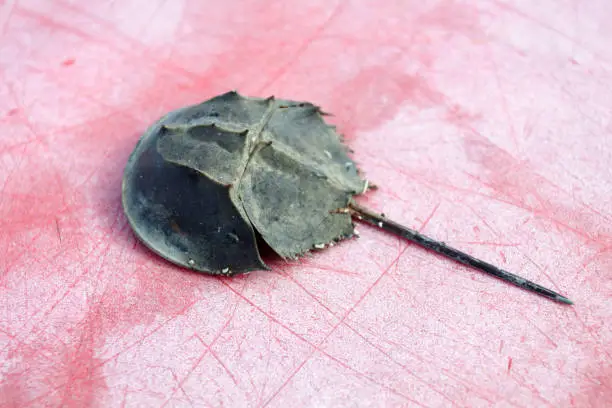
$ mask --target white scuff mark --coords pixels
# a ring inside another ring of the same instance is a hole
[[[366,193],[369,187],[369,180],[365,180],[364,187],[362,193],[362,194]]]

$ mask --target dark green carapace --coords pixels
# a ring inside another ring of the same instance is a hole
[[[123,207],[133,231],[145,245],[168,261],[207,274],[230,276],[251,271],[269,269],[262,259],[259,248],[265,243],[282,258],[295,259],[314,249],[355,235],[353,217],[411,241],[438,254],[553,300],[568,304],[573,303],[562,295],[425,236],[356,204],[352,197],[366,192],[368,184],[360,175],[335,129],[326,123],[320,109],[311,103],[271,98],[251,98],[228,92],[201,103],[170,112],[148,129],[138,142],[128,161],[122,184]]]
[[[171,112],[149,128],[139,141],[129,160],[125,171],[122,191],[123,205],[131,226],[141,241],[164,258],[179,265],[210,274],[230,275],[267,268],[260,256],[255,232],[281,257],[294,259],[314,248],[352,236],[354,231],[350,213],[333,211],[347,207],[353,195],[364,192],[367,184],[360,176],[334,128],[325,123],[322,112],[311,103],[274,99],[247,98],[235,92],[229,92],[204,102]]]

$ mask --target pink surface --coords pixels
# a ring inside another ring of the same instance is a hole
[[[607,0],[479,1],[226,1],[168,0],[90,1],[4,0],[0,3],[0,352],[0,402],[7,407],[163,406],[310,407],[378,406],[401,407],[612,407],[612,283],[612,138],[612,4]],[[361,237],[294,264],[273,262],[274,270],[223,281],[172,267],[141,247],[129,229],[120,204],[120,185],[124,164],[142,131],[165,112],[233,89],[248,95],[309,99],[333,115],[367,177],[381,187],[360,201],[394,219],[569,296],[576,306],[564,307],[439,258],[371,227],[360,226]]]

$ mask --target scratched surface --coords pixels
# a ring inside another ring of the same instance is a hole
[[[98,1],[2,0],[0,10],[0,403],[8,407],[164,406],[317,407],[372,406],[409,407],[612,407],[612,279],[612,48],[612,4],[608,0],[392,1],[246,1],[152,0]],[[172,267],[152,255],[136,241],[119,206],[122,169],[141,132],[165,112],[232,89],[251,95],[309,99],[330,112],[367,177],[381,187],[360,202],[423,232],[561,292],[576,302],[574,308],[557,305],[436,257],[373,228],[360,226],[361,237],[296,263],[272,262],[273,271],[227,280],[206,277]]]

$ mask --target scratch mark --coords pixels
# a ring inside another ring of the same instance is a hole
[[[62,243],[62,236],[59,224],[58,218],[56,216],[55,218],[55,222],[56,230],[58,237],[60,243]]]
[[[430,214],[427,218],[422,224],[420,230],[420,231],[424,230],[439,208],[441,204],[441,202],[438,202],[438,203],[434,208]]]
[[[165,69],[171,73],[182,76],[191,80],[201,80],[202,76],[181,67],[171,64],[171,61],[159,56],[147,49],[145,45],[120,32],[108,22],[97,17],[89,14],[85,11],[64,2],[56,1],[55,3],[62,6],[66,11],[65,15],[72,12],[83,18],[87,19],[90,27],[100,27],[105,30],[105,36],[97,36],[65,23],[55,20],[48,16],[31,9],[25,8],[19,5],[15,8],[15,12],[21,15],[30,17],[58,30],[65,31],[83,39],[92,44],[96,44],[104,47],[128,58],[141,58],[145,57],[155,62],[157,66]],[[114,41],[109,40],[110,34],[115,36]],[[127,48],[123,48],[127,44]]]
[[[551,277],[549,273],[547,273],[547,269],[541,266],[532,259],[531,257],[521,250],[519,250],[527,260],[537,268],[550,282],[550,283],[555,289],[560,290],[560,288],[557,284]]]
[[[576,309],[577,308],[573,308],[571,309],[577,319],[581,324],[584,330],[590,335],[593,340],[595,340],[598,345],[602,345],[602,340],[594,333],[596,329],[589,327],[579,315]],[[604,345],[602,352],[607,356],[608,360],[612,360],[612,355],[608,350],[608,346]]]
[[[1,327],[0,328],[0,333],[1,333],[12,339],[15,339],[16,337],[15,335],[10,332],[6,330]]]
[[[512,357],[508,357],[507,372],[509,374],[511,370],[513,361]]]
[[[526,20],[551,32],[556,34],[570,42],[575,46],[576,45],[587,51],[595,56],[600,60],[608,62],[607,58],[588,48],[581,42],[575,38],[554,27],[548,23],[540,20],[515,7],[497,0],[490,2],[499,8],[519,16]]]
[[[582,267],[585,269],[592,263],[600,256],[607,252],[611,251],[612,250],[612,246],[606,246],[597,251],[592,255],[582,262]]]
[[[311,298],[318,304],[331,314],[337,317],[335,312],[333,311],[317,297],[304,286],[299,281],[289,274],[283,271],[282,270],[281,274],[290,280],[295,284]]]
[[[268,373],[272,356],[271,345],[272,344],[271,340],[273,336],[272,332],[273,328],[273,325],[271,321],[269,321],[267,326],[268,330],[268,341],[266,341],[266,363],[264,372]],[[256,406],[261,406],[264,396],[266,389],[267,389],[270,376],[265,376],[265,379],[261,387],[253,387],[256,389],[258,402]],[[268,310],[273,310],[272,300],[272,296],[268,296]],[[275,280],[273,284],[275,289],[278,281],[279,280]]]
[[[23,102],[24,97],[18,95],[13,84],[8,84],[6,88],[11,96],[15,105],[17,105],[21,114],[20,123],[24,125],[29,131],[33,137],[29,139],[24,142],[11,146],[14,148],[18,147],[23,146],[22,154],[28,146],[36,142],[40,142],[40,145],[44,145],[44,137],[34,126],[28,112],[30,106],[26,106]],[[23,160],[23,159],[19,163],[20,166]],[[41,69],[39,72],[44,73]]]
[[[264,85],[260,87],[258,93],[262,93],[274,83],[284,76],[289,69],[306,51],[319,36],[327,29],[333,20],[337,18],[346,3],[341,0],[335,4],[335,7],[324,22],[297,48],[295,52],[284,65],[279,68]]]
[[[347,269],[339,269],[341,268],[336,269],[332,266],[329,266],[324,264],[320,264],[314,261],[310,261],[307,263],[300,264],[300,267],[305,268],[316,269],[322,271],[327,271],[337,273],[346,276],[351,276],[355,277],[359,275],[355,272]]]
[[[8,0],[0,10],[0,35],[3,36],[6,34],[6,30],[11,17],[12,16],[16,0]]]
[[[223,285],[236,294],[252,307],[257,310],[269,319],[287,331],[300,340],[307,344],[314,349],[331,360],[335,362],[342,367],[371,382],[387,390],[397,396],[421,406],[424,406],[417,401],[414,401],[411,397],[385,384],[380,382],[373,378],[343,362],[338,358],[318,348],[317,345],[310,341],[270,314],[234,288],[226,282],[222,282]],[[268,399],[267,403],[268,405],[272,399]]]
[[[57,21],[46,15],[22,6],[17,6],[14,11],[23,17],[27,17],[36,20],[49,28],[53,28],[59,31],[65,31],[89,42],[98,43],[99,39],[86,32],[81,30],[74,26],[71,26],[65,23]]]
[[[45,310],[41,317],[25,338],[44,330],[43,323],[50,324],[47,318],[59,305],[90,272],[90,268],[85,267],[81,273],[74,278],[73,282],[70,283],[62,295],[51,305],[49,309]],[[112,243],[107,242],[102,252],[104,254],[101,258],[100,265],[97,272],[99,277],[103,272],[103,265],[105,265],[110,254],[109,249]],[[110,229],[112,234],[115,230],[118,219],[116,217]],[[117,205],[117,212],[121,211],[120,204]],[[102,279],[96,279],[95,282],[98,282]],[[9,347],[10,343],[5,348]],[[123,228],[125,227],[125,222]]]
[[[94,39],[99,43],[108,47],[118,52],[127,57],[133,57],[136,51],[142,54],[136,57],[140,59],[143,57],[156,62],[158,66],[168,70],[172,73],[182,75],[187,78],[198,81],[203,77],[194,72],[188,70],[178,65],[172,64],[172,59],[161,57],[156,53],[150,50],[144,43],[140,42],[118,30],[112,23],[94,14],[89,13],[85,8],[78,7],[74,4],[68,3],[64,1],[56,0],[56,3],[60,4],[66,10],[88,20],[89,26],[97,26],[102,28],[106,34],[112,33],[115,37],[113,42],[103,42],[98,38]],[[122,45],[127,45],[127,49],[120,49]]]
[[[350,309],[346,311],[339,321],[319,343],[314,347],[312,351],[296,368],[288,377],[285,381],[268,399],[263,406],[267,406],[289,383],[313,356],[318,351],[322,353],[324,352],[319,348],[336,330],[340,326],[344,324],[346,319],[354,310],[370,293],[378,284],[382,279],[399,261],[399,260],[409,247],[407,244],[390,264],[367,289]],[[433,391],[437,393],[454,405],[456,405],[451,398],[411,372],[415,378],[419,380]],[[428,218],[421,224],[420,231],[424,228],[431,219],[439,207],[439,203],[433,210]],[[419,402],[411,400],[413,403],[423,406]],[[358,333],[361,337],[365,339],[362,335]]]
[[[494,75],[498,90],[499,96],[501,100],[502,108],[507,120],[507,124],[510,128],[510,135],[512,138],[515,150],[517,150],[519,144],[517,138],[517,134],[513,119],[510,113],[507,97],[504,92],[500,76],[500,70],[491,51],[491,47],[490,43],[487,43],[487,53],[489,57],[489,61],[493,67],[492,71]]]
[[[339,321],[317,345],[313,348],[311,352],[294,370],[281,385],[268,399],[263,405],[263,407],[267,406],[289,383],[299,372],[314,355],[317,351],[321,351],[320,347],[335,331],[344,321],[353,310],[361,303],[380,281],[387,272],[408,248],[406,246],[390,266],[381,273],[377,278],[360,297],[357,301],[342,317]]]
[[[21,246],[21,255],[15,259],[15,263],[19,261],[24,254],[35,253],[35,243],[39,236],[35,236],[28,244]],[[48,266],[52,261],[44,255],[38,254],[38,257],[34,257],[29,261],[31,265],[40,260],[39,265],[43,265]],[[26,319],[23,319],[24,321],[20,328],[20,331],[23,331],[26,326],[34,319],[40,314],[43,313],[43,308],[39,308],[37,312]],[[51,295],[50,299],[54,298],[60,289],[56,288]],[[6,351],[13,344],[10,342],[8,342],[2,351]],[[57,268],[63,271],[66,271],[66,267],[60,266],[55,268]],[[26,339],[31,333],[24,336],[24,342]],[[85,256],[88,257],[92,250]]]
[[[200,364],[207,354],[208,354],[208,349],[204,351],[186,373],[182,380],[181,379],[179,383],[172,394],[161,406],[162,407],[166,406],[168,403],[172,398],[176,392],[177,389],[180,389],[184,391],[183,386],[186,381]]]
[[[517,243],[504,243],[500,242],[482,241],[455,241],[456,244],[460,244],[477,245],[483,246],[504,247],[517,247],[521,245]]]
[[[33,327],[31,331],[24,337],[24,341],[30,336],[45,329],[40,326],[44,322],[48,320],[47,318],[64,299],[68,297],[68,296],[74,288],[83,278],[88,272],[88,269],[85,269],[82,273],[78,275],[75,279],[67,288],[64,292],[63,295],[52,304],[49,309],[47,309],[40,319]],[[10,341],[3,350],[4,351],[8,349],[11,345]],[[26,327],[27,322],[24,322],[22,327]]]
[[[599,241],[586,232],[578,229],[568,224],[567,219],[557,218],[549,215],[549,213],[537,208],[531,208],[518,202],[515,200],[506,199],[502,197],[485,194],[467,189],[445,184],[446,183],[431,183],[447,187],[459,192],[467,193],[475,196],[479,196],[520,209],[535,215],[544,217],[545,218],[560,229],[564,229],[569,231],[582,238],[585,242],[599,244]],[[483,185],[492,189],[495,190],[495,185],[483,181],[477,177],[467,174],[469,176],[478,181]],[[557,187],[554,183],[553,187]]]
[[[181,390],[183,394],[187,399],[189,402],[191,406],[193,406],[193,402],[191,398],[186,391],[183,386],[179,385],[177,387]],[[174,370],[170,369],[170,371],[173,377],[174,381],[178,384],[180,381],[177,376]]]
[[[343,324],[370,346],[379,352],[387,358],[394,364],[403,369],[407,373],[411,375],[411,376],[425,385],[434,392],[449,400],[454,407],[458,405],[452,401],[451,397],[436,388],[418,375],[412,370],[404,364],[401,363],[395,359],[381,347],[367,338],[352,326],[347,323]],[[477,390],[477,385],[466,380],[447,370],[448,369],[439,369],[457,381],[465,384],[469,384],[468,388],[471,388],[473,392],[492,403],[492,401],[483,394]],[[424,363],[431,366],[435,366],[435,362],[423,358],[408,350],[409,353],[414,357]],[[482,350],[479,346],[475,346],[477,349]]]
[[[394,364],[401,368],[416,379],[425,384],[431,389],[436,392],[439,391],[431,387],[431,385],[417,375],[405,365],[396,360],[388,353],[384,349],[367,338],[351,325],[345,321],[341,323],[359,337],[370,346],[378,351]],[[315,296],[298,281],[288,274],[284,274],[306,293],[310,297],[317,303],[337,318],[340,318],[318,298]],[[464,380],[459,378],[458,377],[447,372],[448,375],[460,381],[464,382]],[[484,398],[488,400],[484,395],[480,394]],[[427,360],[428,365],[432,363]],[[480,346],[474,346],[475,347],[480,349]]]
[[[196,300],[184,308],[175,315],[169,318],[162,322],[156,327],[152,330],[147,333],[139,339],[111,356],[101,361],[93,368],[97,368],[106,364],[111,361],[115,360],[118,356],[128,351],[139,344],[143,344],[144,341],[160,330],[172,321],[184,314],[190,309],[197,304],[201,300]]]
[[[437,392],[434,388],[405,365],[396,360],[388,353],[384,349],[367,338],[351,325],[345,321],[341,321],[341,323],[359,337],[370,346],[379,352],[394,364],[401,368],[413,377],[427,386],[434,391]],[[317,303],[330,313],[335,317],[341,319],[340,317],[328,307],[318,298],[299,282],[290,275],[286,273],[282,273],[292,281]],[[466,381],[444,370],[448,375],[460,381],[465,383]],[[432,364],[432,361],[426,361],[418,356],[414,356],[427,364]],[[490,400],[483,395],[479,394],[484,398]],[[479,349],[480,349],[480,346],[474,346]],[[398,265],[395,262],[395,267]]]
[[[199,360],[183,378],[182,380],[178,381],[177,386],[166,400],[161,407],[165,406],[172,400],[178,389],[181,389],[186,396],[189,397],[183,388],[183,386],[191,374],[208,353],[211,353],[213,356],[220,364],[237,386],[238,384],[235,376],[221,360],[212,350],[212,348],[234,318],[238,304],[237,300],[234,304],[231,314],[216,334],[212,341],[208,344],[196,333],[192,337],[197,339],[206,349],[201,356]],[[247,282],[246,280],[241,290],[243,290]]]
[[[395,359],[381,347],[367,338],[351,325],[345,321],[341,323],[347,328],[358,336],[365,342],[384,356],[394,364],[401,368],[413,377],[431,388],[429,384],[406,366]],[[341,318],[297,280],[287,273],[282,274],[292,281],[317,303],[335,317],[339,319]],[[447,370],[444,370],[446,374],[463,383],[474,389],[477,389],[476,385],[469,382],[453,374]],[[409,353],[424,363],[430,365],[435,363],[431,361],[427,361],[411,352]],[[492,401],[484,395],[480,393],[477,393],[483,398],[492,403]],[[448,340],[454,341],[457,339],[444,337]],[[480,350],[482,347],[475,345],[471,345]],[[397,267],[397,263],[395,263],[395,267]],[[437,391],[433,387],[432,390]],[[500,345],[503,344],[503,339]]]
[[[167,0],[164,0],[156,2],[155,7],[153,10],[146,19],[146,20],[150,22],[153,21],[156,16],[167,2]],[[148,27],[149,29],[148,25],[138,32],[137,38],[142,38]]]
[[[237,388],[238,386],[238,382],[235,375],[231,372],[227,366],[218,356],[215,352],[209,349],[211,354],[218,362],[230,377],[236,386]]]
[[[121,404],[121,408],[125,408],[126,406],[128,391],[128,387],[127,385],[123,387],[123,398]]]

